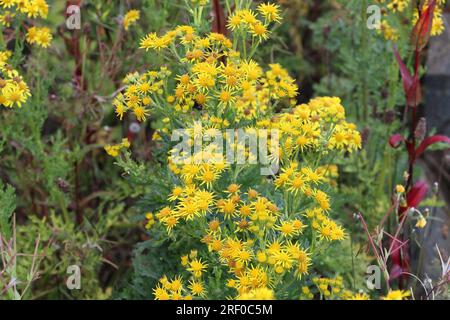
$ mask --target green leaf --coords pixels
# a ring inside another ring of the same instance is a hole
[[[16,202],[15,189],[8,184],[4,190],[3,187],[0,183],[0,234],[6,239],[10,239],[12,234],[11,217],[14,212],[16,208]]]

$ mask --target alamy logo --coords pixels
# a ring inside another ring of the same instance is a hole
[[[75,5],[70,5],[69,7],[68,5],[66,12],[67,16],[66,25],[69,30],[77,30],[81,29],[81,11],[79,6]]]
[[[279,130],[275,129],[229,129],[222,131],[215,129],[203,129],[201,125],[191,129],[180,129],[174,130],[171,139],[172,142],[179,142],[172,150],[172,159],[173,163],[182,165],[184,164],[221,163],[243,165],[248,164],[261,165],[261,175],[267,176],[277,174],[279,169]]]
[[[381,270],[379,266],[373,265],[369,265],[366,271],[367,276],[366,281],[367,288],[370,290],[380,290],[381,288]]]
[[[70,265],[67,269],[66,273],[71,275],[67,278],[66,284],[68,289],[71,290],[80,290],[81,288],[81,270],[79,266],[75,265]]]
[[[367,21],[367,28],[371,30],[378,29],[382,28],[381,27],[381,8],[377,5],[369,5],[367,9],[368,18]]]

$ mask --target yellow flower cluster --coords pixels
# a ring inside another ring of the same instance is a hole
[[[45,0],[0,0],[0,6],[1,8],[10,12],[12,11],[19,12],[24,14],[28,17],[34,19],[39,17],[43,18],[47,18],[48,14],[49,7]]]
[[[250,120],[262,116],[271,111],[274,104],[282,106],[285,101],[289,103],[297,96],[298,89],[296,83],[279,64],[271,64],[266,72],[254,61],[245,54],[243,58],[237,50],[236,35],[232,41],[220,33],[210,33],[202,36],[191,26],[183,25],[171,30],[160,36],[154,33],[149,34],[141,40],[140,48],[147,50],[158,50],[169,49],[170,53],[177,59],[186,72],[176,77],[177,84],[172,92],[166,92],[167,86],[142,91],[136,90],[136,86],[150,87],[145,84],[149,80],[138,75],[128,78],[130,85],[126,90],[125,99],[120,96],[115,106],[120,119],[126,110],[132,109],[140,122],[145,120],[151,106],[168,115],[175,113],[189,113],[196,110],[207,111],[220,118],[227,112],[233,113],[237,121],[244,119]],[[267,22],[279,20],[278,7],[264,4],[257,9]],[[254,12],[247,10],[250,16],[256,17]],[[252,44],[253,53],[258,44]],[[160,73],[160,71],[152,71],[148,73]]]
[[[261,40],[268,36],[270,24],[281,22],[279,7],[272,4],[260,4],[256,10],[251,10],[249,0],[246,5],[236,8],[227,25],[233,32],[231,38],[215,33],[202,34],[190,25],[180,26],[161,35],[150,33],[141,40],[140,49],[159,51],[178,65],[176,77],[165,66],[156,71],[129,74],[125,79],[126,89],[114,99],[115,111],[121,120],[127,111],[132,111],[139,121],[145,121],[150,114],[162,122],[154,139],[171,134],[174,129],[185,128],[190,134],[189,145],[194,146],[197,140],[220,130],[229,129],[223,136],[228,138],[242,128],[247,134],[259,135],[260,131],[277,131],[281,134],[277,150],[271,148],[270,159],[279,160],[281,171],[269,178],[257,176],[251,184],[240,176],[249,175],[258,165],[251,164],[258,156],[236,142],[231,142],[231,150],[243,151],[250,164],[228,163],[213,143],[204,145],[192,155],[188,153],[184,162],[175,161],[176,149],[169,151],[168,159],[172,188],[165,204],[153,214],[147,215],[147,227],[153,232],[166,232],[168,238],[175,241],[181,236],[189,236],[203,248],[181,257],[182,272],[171,280],[164,276],[153,291],[156,299],[191,299],[195,297],[205,297],[214,280],[207,268],[212,268],[221,274],[221,283],[231,297],[239,299],[271,299],[286,294],[282,289],[287,278],[293,283],[306,279],[316,254],[333,242],[343,240],[346,236],[343,228],[331,218],[332,206],[329,192],[336,183],[338,168],[329,162],[339,153],[355,151],[361,147],[361,138],[354,125],[346,122],[344,109],[339,98],[327,97],[313,99],[307,104],[297,105],[298,86],[281,65],[274,63],[264,68],[251,58]],[[266,143],[271,146],[276,140],[271,135]],[[119,154],[113,146],[108,148],[108,153]],[[195,15],[201,11],[191,11]]]
[[[204,282],[202,279],[202,275],[208,266],[202,260],[197,258],[197,251],[193,250],[188,254],[181,258],[181,263],[189,274],[188,278],[190,279],[187,284],[187,287],[184,283],[183,277],[179,276],[175,277],[172,281],[165,276],[160,279],[157,287],[153,289],[153,293],[156,300],[191,300],[195,297],[205,297],[207,292]]]
[[[292,207],[296,209],[300,207],[300,194],[305,196],[304,202],[310,202],[310,207],[304,210],[303,215],[310,221],[309,225],[311,226],[313,232],[316,232],[319,239],[329,241],[343,240],[345,237],[345,233],[343,229],[327,216],[327,213],[331,208],[329,196],[323,191],[316,187],[324,183],[324,177],[320,170],[314,170],[308,167],[298,168],[298,163],[294,162],[283,169],[281,174],[274,181],[275,186],[283,190],[285,195],[291,202]]]
[[[385,10],[383,10],[384,18],[381,23],[380,28],[380,32],[382,33],[386,40],[392,41],[396,41],[400,39],[401,30],[405,25],[404,21],[411,21],[411,24],[407,25],[409,33],[412,24],[414,26],[417,22],[419,14],[415,1],[407,0],[376,0],[383,5]],[[437,0],[437,5],[435,9],[431,31],[431,36],[436,36],[442,34],[445,29],[445,24],[443,18],[443,9],[447,0]],[[430,2],[427,0],[422,3],[422,8],[426,8]]]
[[[180,113],[189,114],[200,110],[204,119],[212,115],[211,119],[222,119],[225,113],[232,113],[236,121],[243,119],[251,120],[262,116],[271,111],[274,104],[282,106],[282,102],[296,97],[298,89],[295,82],[282,67],[277,64],[270,65],[270,69],[265,72],[256,62],[250,59],[241,59],[235,43],[221,34],[211,33],[204,36],[199,35],[193,27],[184,25],[169,31],[162,36],[152,33],[143,38],[140,47],[146,50],[159,50],[170,48],[171,53],[177,58],[187,72],[176,77],[177,84],[173,91],[169,91],[167,78],[172,74],[164,68],[141,75],[136,73],[128,76],[125,81],[128,85],[126,91],[115,99],[114,104],[117,115],[121,119],[128,110],[132,110],[138,121],[145,121],[150,113],[150,107],[154,111],[165,116],[164,122],[168,127],[173,124],[173,115]],[[261,4],[258,10],[268,23],[274,21],[279,21],[279,14],[277,6]],[[193,1],[194,5],[206,5],[206,1]],[[190,117],[186,117],[183,121],[190,121]],[[254,12],[250,12],[251,16],[256,16]]]
[[[31,95],[29,88],[19,73],[8,61],[11,56],[11,52],[7,51],[0,51],[0,105],[11,108],[16,106],[20,108],[28,99]],[[14,21],[18,15],[23,15],[31,19],[40,18],[47,18],[49,7],[45,0],[0,0],[0,25],[7,28],[13,27]],[[26,39],[30,44],[36,44],[45,48],[49,46],[52,38],[49,28],[40,28],[32,26],[28,28]]]
[[[393,28],[388,22],[388,21],[385,20],[381,22],[380,30],[382,33],[385,39],[389,41],[397,41],[399,38],[400,37],[397,29]]]
[[[0,6],[3,10],[0,14],[0,24],[6,27],[11,27],[12,22],[18,14],[22,14],[31,19],[42,18],[47,18],[49,9],[48,3],[44,0],[0,0]],[[42,47],[46,48],[50,45],[52,38],[50,30],[45,27],[41,28],[32,26],[28,28],[26,39],[30,44],[36,44]]]
[[[52,39],[52,35],[49,28],[45,27],[30,27],[27,32],[26,39],[30,44],[36,44],[44,48],[46,48],[50,46]]]
[[[268,39],[270,34],[269,27],[272,22],[280,23],[281,19],[279,6],[270,3],[266,4],[263,3],[259,5],[256,12],[250,9],[236,10],[230,18],[227,25],[230,30],[237,32],[243,31],[251,34],[253,38],[255,38],[259,41]]]
[[[194,43],[194,40],[198,40],[198,36],[195,35],[195,31],[193,27],[189,26],[178,26],[176,29],[169,31],[162,36],[159,36],[155,33],[151,33],[147,35],[141,40],[140,45],[140,49],[151,50],[161,50],[167,48],[178,38],[179,38],[182,44]]]
[[[310,286],[306,285],[301,288],[301,299],[311,300],[317,297],[321,299],[332,300],[370,300],[369,295],[363,292],[355,293],[345,288],[342,276],[338,276],[334,278],[322,278],[314,277]]]
[[[13,21],[16,14],[15,13],[8,10],[6,10],[1,13],[0,14],[0,25],[1,25],[8,28],[12,25],[11,24]]]
[[[124,29],[128,31],[130,26],[136,23],[140,18],[140,11],[138,10],[130,10],[130,11],[126,13],[123,19],[123,23]]]
[[[121,143],[116,145],[108,145],[104,147],[104,148],[108,155],[112,156],[113,157],[117,157],[122,149],[126,149],[130,147],[130,143],[126,137],[125,139],[123,139]]]
[[[299,278],[308,273],[311,262],[310,254],[307,249],[303,248],[300,241],[306,227],[313,232],[317,223],[317,239],[331,241],[344,239],[344,230],[325,215],[325,211],[319,207],[306,210],[304,214],[290,214],[282,211],[267,198],[262,196],[254,189],[249,189],[244,195],[240,191],[240,185],[230,184],[223,193],[226,197],[220,197],[217,193],[203,189],[202,186],[207,187],[205,180],[211,184],[211,189],[215,189],[214,184],[229,167],[219,165],[218,167],[208,164],[197,165],[188,164],[180,168],[174,167],[183,180],[188,182],[188,185],[174,187],[168,201],[175,205],[171,207],[165,207],[155,215],[169,233],[181,222],[198,225],[205,229],[201,242],[206,244],[209,252],[215,252],[220,263],[228,268],[228,272],[233,276],[228,282],[227,287],[236,289],[239,298],[257,289],[272,288],[279,282],[283,275],[292,271]],[[315,190],[313,197],[324,208],[329,209],[329,198],[323,191]],[[318,172],[308,169],[302,171],[314,180],[307,181],[321,181],[321,174],[316,178]],[[302,216],[311,220],[311,228],[302,222]]]
[[[273,290],[272,290],[268,288],[257,288],[259,289],[254,289],[250,291],[238,296],[236,300],[275,300],[275,296]]]
[[[159,111],[169,115],[175,113],[186,113],[194,111],[194,108],[212,112],[220,118],[225,113],[230,112],[234,114],[236,121],[243,119],[251,120],[262,116],[271,111],[274,103],[290,102],[297,94],[298,89],[295,82],[279,64],[271,64],[265,73],[255,61],[241,59],[230,47],[232,42],[220,34],[212,33],[203,39],[193,34],[189,28],[179,26],[173,34],[182,34],[182,41],[186,46],[184,56],[181,60],[187,72],[178,76],[176,88],[171,92],[167,92],[164,80],[171,74],[167,70],[151,71],[142,76],[135,74],[127,77],[127,82],[131,85],[126,89],[125,98],[121,95],[116,99],[115,105],[117,113],[121,119],[126,110],[132,109],[140,122],[145,120],[151,106]],[[141,47],[150,48],[161,48],[163,43],[168,46],[172,36],[170,32],[161,38],[151,35],[144,39]],[[227,65],[222,62],[227,56]],[[192,39],[186,40],[190,34]]]
[[[145,226],[146,229],[148,230],[152,228],[152,227],[155,223],[154,214],[153,214],[150,212],[145,215],[145,216],[147,220],[147,222]]]
[[[126,89],[125,93],[118,95],[113,102],[117,116],[122,120],[125,113],[131,109],[138,121],[145,121],[149,113],[147,108],[151,105],[158,101],[158,96],[162,94],[167,84],[165,81],[172,73],[165,68],[162,68],[158,71],[151,71],[141,75],[137,72],[130,74],[125,78],[124,83],[128,85]]]
[[[321,295],[326,298],[333,298],[333,294],[339,296],[343,294],[343,289],[344,289],[342,277],[339,276],[334,279],[324,278],[313,278],[312,280],[314,284],[318,290]]]
[[[391,0],[387,5],[387,7],[390,11],[395,12],[402,12],[406,9],[409,4],[409,0]]]
[[[268,127],[280,130],[282,141],[284,148],[280,150],[279,156],[282,161],[287,161],[301,152],[305,152],[311,150],[326,155],[327,153],[339,150],[351,152],[361,147],[361,137],[354,124],[349,123],[345,121],[345,109],[341,104],[341,100],[336,97],[320,97],[312,100],[307,104],[303,104],[294,108],[292,112],[280,114],[273,118],[270,122],[263,120],[258,122],[258,127]]]
[[[11,51],[0,51],[0,105],[11,108],[16,106],[20,108],[27,100],[31,96],[29,88],[18,71],[13,68],[9,63],[8,65],[8,60],[11,56]]]
[[[190,274],[188,277],[190,279],[187,286],[184,285],[184,281],[182,276],[177,276],[172,280],[170,280],[165,276],[160,279],[157,287],[153,289],[153,293],[156,300],[191,300],[195,297],[206,297],[207,291],[202,275],[208,266],[201,259],[197,259],[197,251],[191,251],[190,255],[186,255],[181,258],[182,264]],[[237,296],[237,300],[274,300],[275,298],[274,291],[264,286],[243,292],[243,293]],[[248,277],[248,281],[254,281],[263,282],[266,276],[264,272],[258,269],[254,269],[245,276]],[[229,280],[229,287],[232,282],[235,280]]]

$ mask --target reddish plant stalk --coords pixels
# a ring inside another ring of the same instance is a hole
[[[443,142],[450,143],[450,138],[443,136],[437,136],[429,137],[420,142],[417,137],[416,133],[420,120],[418,119],[417,110],[421,98],[420,71],[421,59],[423,51],[428,43],[430,38],[436,4],[436,0],[430,0],[427,6],[421,2],[417,2],[417,8],[419,15],[418,20],[412,31],[411,37],[414,48],[414,72],[412,76],[396,48],[394,50],[395,57],[399,65],[401,75],[406,99],[405,119],[408,119],[410,114],[409,109],[412,108],[408,137],[405,139],[399,134],[392,136],[389,141],[392,147],[397,148],[404,142],[408,153],[408,174],[406,186],[406,206],[400,206],[397,211],[399,220],[403,222],[407,214],[409,208],[418,206],[426,194],[427,188],[424,182],[419,182],[414,185],[414,171],[416,161],[430,145],[439,142]],[[395,254],[395,267],[404,273],[409,267],[408,249],[406,245],[402,245],[400,252]],[[400,223],[400,228],[394,238],[398,236],[403,240],[404,236],[401,231],[404,223]],[[391,249],[397,243],[392,241]],[[405,244],[407,243],[401,240],[401,243]],[[418,141],[421,144],[417,147]],[[402,286],[402,280],[399,285]]]
[[[70,38],[66,37],[63,31],[60,30],[60,34],[63,38],[65,42],[68,51],[72,56],[76,62],[75,69],[73,75],[73,80],[76,88],[83,91],[87,89],[87,83],[85,78],[84,80],[83,69],[83,64],[82,62],[83,58],[81,53],[79,33],[73,31]],[[66,0],[66,8],[72,5],[75,5],[81,8],[82,4],[82,0]],[[68,18],[67,12],[65,17]]]

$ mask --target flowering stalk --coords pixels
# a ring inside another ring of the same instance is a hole
[[[395,59],[397,60],[402,78],[406,102],[405,115],[405,120],[410,116],[409,135],[405,138],[399,134],[394,135],[390,138],[389,143],[393,148],[397,148],[404,143],[406,147],[408,155],[408,166],[406,188],[406,204],[399,207],[397,211],[398,215],[398,220],[405,221],[409,209],[418,206],[425,195],[428,189],[423,182],[414,183],[414,170],[416,161],[430,145],[439,142],[443,142],[450,143],[450,138],[443,136],[435,136],[424,139],[425,131],[425,125],[420,122],[417,114],[421,96],[420,73],[421,60],[424,49],[428,43],[433,32],[436,32],[433,22],[437,8],[437,0],[430,0],[421,5],[417,1],[417,21],[411,33],[411,40],[414,47],[413,66],[413,74],[411,74],[396,48],[394,48]],[[391,278],[394,279],[408,270],[409,266],[409,260],[406,243],[404,241],[401,247],[396,250],[393,255],[393,264],[391,272]],[[397,246],[397,236],[403,237],[399,228],[392,241],[390,251],[393,246]],[[404,225],[400,222],[399,227],[400,228]]]
[[[434,16],[436,8],[436,0],[430,0],[428,4],[418,9],[418,19],[413,29],[411,36],[412,42],[414,46],[414,73],[412,75],[401,58],[398,50],[394,48],[395,57],[399,65],[400,71],[402,77],[405,95],[406,104],[405,113],[405,118],[407,118],[412,108],[408,139],[406,139],[399,135],[391,136],[390,143],[393,148],[398,148],[403,141],[406,145],[408,153],[408,177],[406,189],[410,190],[414,183],[414,166],[417,159],[426,149],[429,146],[435,143],[440,142],[450,143],[450,138],[443,136],[436,136],[426,139],[417,147],[418,134],[417,133],[419,122],[417,111],[421,98],[420,71],[421,60],[424,49],[428,43],[431,36]]]

